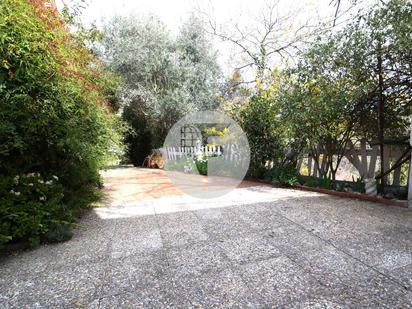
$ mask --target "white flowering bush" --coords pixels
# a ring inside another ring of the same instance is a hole
[[[165,169],[171,171],[178,171],[183,172],[187,174],[197,174],[198,171],[202,175],[207,175],[207,164],[209,156],[205,155],[203,154],[198,154],[192,157],[183,158],[178,160],[167,160],[165,165]]]
[[[198,154],[194,157],[194,161],[199,174],[203,175],[207,175],[208,167],[208,162],[209,158],[216,157],[218,156],[215,154],[208,154],[200,153],[202,154]]]
[[[196,167],[199,173],[199,174],[203,175],[207,175],[207,171],[208,161],[209,156],[203,155],[199,155],[195,156],[195,161]]]
[[[31,246],[38,245],[43,236],[51,230],[62,225],[68,225],[71,218],[68,218],[68,213],[62,201],[63,195],[63,188],[57,176],[44,177],[38,173],[31,173],[24,175],[17,175],[13,177],[3,177],[0,181],[0,245],[9,242],[28,241]]]

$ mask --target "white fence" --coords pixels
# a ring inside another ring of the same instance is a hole
[[[213,155],[221,156],[222,154],[222,150],[220,146],[201,146],[199,149],[195,147],[166,147],[162,149],[163,153],[165,153],[167,159],[175,160],[178,159],[185,157],[191,157],[193,156],[200,150],[203,154],[208,156]]]
[[[242,156],[236,146],[237,145],[225,145],[224,147],[220,146],[202,146],[198,148],[196,147],[166,147],[161,149],[163,155],[166,159],[173,160],[177,160],[186,157],[192,157],[196,155],[200,150],[203,155],[210,156],[214,155],[223,157],[225,160],[234,161],[242,161]]]

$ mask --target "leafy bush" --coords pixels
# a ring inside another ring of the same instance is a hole
[[[287,165],[276,166],[274,167],[268,171],[271,178],[272,183],[277,184],[279,184],[285,186],[292,186],[298,184],[298,173],[294,165],[290,164],[285,164]]]
[[[0,188],[0,203],[2,206],[0,209],[1,224],[0,245],[14,238],[24,240],[28,240],[33,247],[40,242],[40,236],[46,233],[53,228],[63,224],[67,224],[71,220],[70,213],[65,211],[65,206],[62,202],[63,194],[63,186],[57,182],[59,177],[55,176],[47,180],[37,173],[33,173],[26,175],[17,175],[13,178],[9,177],[5,177],[1,179]]]
[[[334,183],[329,176],[325,178],[320,178],[318,184],[319,187],[322,188],[331,190],[334,189]]]
[[[212,157],[216,157],[216,155],[200,155],[193,158],[189,157],[176,160],[165,160],[165,169],[171,171],[176,171],[188,173],[192,173],[196,174],[196,168],[200,175],[207,175],[208,171],[208,160]]]
[[[6,241],[29,240],[33,245],[37,243],[42,235],[53,229],[53,225],[71,221],[75,210],[84,203],[72,203],[80,190],[92,191],[101,184],[99,169],[111,160],[120,146],[121,137],[124,126],[114,113],[113,97],[117,88],[117,78],[105,69],[100,63],[74,35],[68,31],[57,11],[44,6],[44,1],[36,0],[5,0],[0,2],[0,174],[2,181],[0,190],[1,206],[0,222],[2,243]],[[33,183],[33,187],[24,183],[29,180],[23,176],[34,172],[39,173],[39,181]],[[44,175],[56,175],[59,179],[59,185],[45,186],[40,181],[51,181]],[[11,180],[18,174],[23,183],[15,187]],[[39,200],[43,195],[46,201]]]
[[[333,189],[336,187],[341,189],[338,190],[343,190],[343,188],[339,187],[336,186],[336,182],[332,181],[330,177],[324,178],[320,178],[312,176],[301,176],[300,174],[299,178],[299,182],[304,185],[309,187],[320,188],[329,189]]]
[[[306,186],[311,187],[317,187],[318,185],[318,178],[311,176],[307,176],[299,175],[299,183]]]
[[[196,158],[195,161],[196,167],[199,173],[199,174],[203,175],[207,175],[208,169],[208,156],[204,156],[200,158]]]
[[[257,168],[249,168],[247,172],[246,177],[261,179],[263,179],[270,180],[270,176],[268,176],[268,169],[264,167],[259,167]]]
[[[354,192],[365,193],[365,184],[363,179],[359,178],[355,181],[353,177],[352,178],[353,180],[352,185],[352,189]]]
[[[276,162],[285,158],[285,149],[283,141],[283,135],[279,121],[276,117],[276,109],[273,101],[264,95],[256,95],[251,98],[246,106],[240,109],[236,116],[237,120],[247,136],[250,147],[251,155],[250,165],[251,175],[259,175],[265,168],[266,164],[270,161]]]
[[[342,192],[346,192],[347,190],[347,188],[344,183],[338,182],[336,182],[335,187],[336,187],[336,191]]]
[[[364,182],[360,177],[356,181],[352,176],[352,181],[347,181],[337,180],[333,181],[330,177],[322,178],[311,176],[305,176],[299,175],[299,182],[304,185],[309,187],[322,188],[332,190],[336,190],[342,192],[355,191],[353,192],[365,193],[365,186]]]

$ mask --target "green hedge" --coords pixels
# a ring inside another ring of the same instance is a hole
[[[71,223],[76,210],[86,204],[78,200],[74,206],[73,201],[80,191],[91,193],[100,182],[99,169],[111,159],[112,151],[120,145],[122,131],[124,127],[113,112],[110,103],[117,86],[117,80],[94,58],[90,52],[69,33],[58,13],[52,9],[45,7],[42,0],[2,0],[0,4],[0,179],[0,244],[11,241],[29,241],[34,245],[53,228]]]

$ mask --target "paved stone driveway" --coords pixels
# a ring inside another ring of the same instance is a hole
[[[169,307],[188,308],[192,307],[241,308],[362,308],[412,308],[412,211],[404,209],[306,192],[266,187],[250,183],[226,196],[215,200],[201,201],[179,194],[154,194],[156,186],[150,187],[150,198],[143,193],[133,199],[117,204],[111,199],[111,207],[96,208],[85,216],[71,241],[59,244],[43,246],[35,250],[0,260],[0,308],[165,308]],[[126,180],[117,181],[127,175],[145,175],[155,181],[160,175],[154,170],[132,169],[110,170],[105,176],[110,195],[128,185]]]

